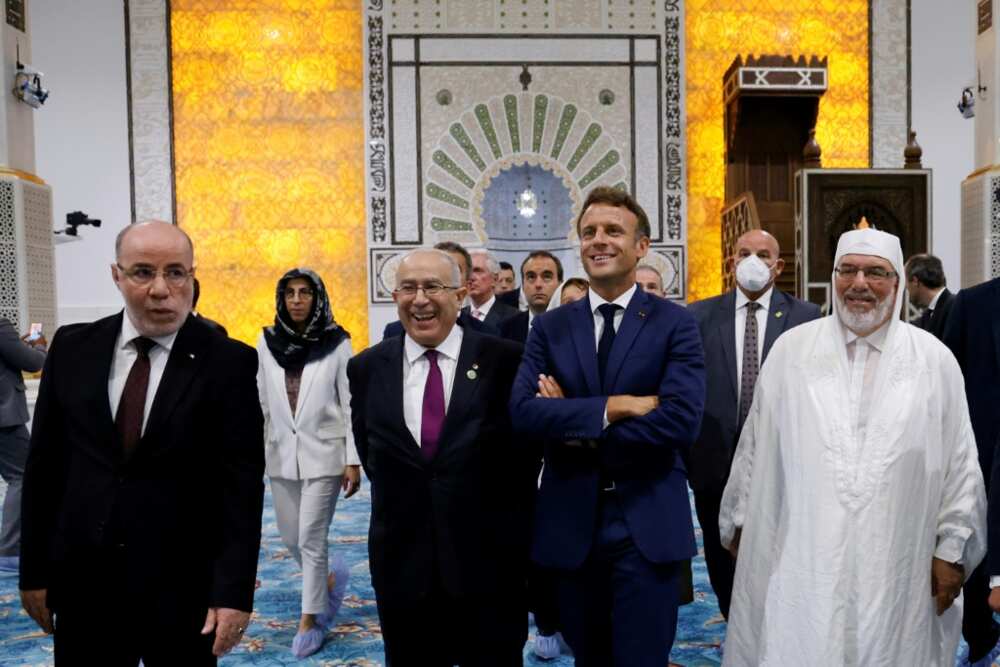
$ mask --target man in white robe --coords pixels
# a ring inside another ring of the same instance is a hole
[[[898,319],[904,296],[903,259],[898,237],[871,229],[849,231],[840,238],[834,264],[834,307],[831,316],[801,325],[779,337],[760,373],[749,418],[743,430],[720,512],[721,543],[739,553],[723,664],[733,666],[952,666],[961,627],[961,584],[985,553],[985,493],[959,367],[948,349],[930,334]]]

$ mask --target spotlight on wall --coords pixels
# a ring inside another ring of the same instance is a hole
[[[53,233],[76,237],[78,236],[78,227],[86,225],[97,227],[101,227],[102,221],[98,219],[91,219],[84,213],[80,211],[76,211],[67,214],[66,218],[67,226],[62,230],[57,230]]]
[[[970,86],[963,89],[957,108],[965,119],[974,118],[975,114],[974,108],[975,106],[975,96]]]

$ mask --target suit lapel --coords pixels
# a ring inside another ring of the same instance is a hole
[[[158,433],[169,420],[173,412],[187,392],[189,386],[206,360],[206,345],[203,336],[205,324],[195,323],[190,315],[188,319],[179,331],[172,347],[151,407],[144,434],[152,434]],[[141,451],[143,443],[146,439],[144,435],[139,444],[137,451]]]
[[[300,388],[297,400],[296,410],[293,416],[293,422],[297,423],[300,416],[303,412],[302,407],[305,403],[309,391],[318,372],[318,368],[322,363],[322,361],[311,363],[306,363],[303,368],[301,379]]]
[[[638,334],[651,314],[652,305],[649,296],[641,289],[637,288],[630,301],[615,336],[609,355],[605,381],[604,393],[610,394],[627,356]]]
[[[761,358],[761,365],[766,359],[771,347],[776,339],[784,330],[789,317],[788,307],[789,305],[784,294],[775,287],[772,294],[765,327],[763,350]]]
[[[441,455],[441,451],[448,448],[450,444],[456,441],[455,434],[465,421],[465,417],[473,403],[483,377],[491,374],[491,369],[479,367],[483,363],[480,352],[482,337],[474,332],[465,331],[457,362],[450,398],[439,442],[440,443],[436,457]]]
[[[404,335],[397,338],[383,348],[383,353],[378,359],[379,366],[376,370],[375,374],[382,384],[383,391],[376,394],[389,397],[381,406],[369,406],[368,410],[384,411],[386,415],[386,422],[394,430],[396,437],[390,439],[417,464],[423,465],[419,455],[420,445],[413,437],[406,425],[403,407],[404,398],[403,373]]]
[[[722,348],[725,365],[732,387],[734,395],[738,395],[737,379],[735,319],[735,306],[736,298],[734,289],[728,293],[718,302],[716,314],[717,331]]]
[[[121,456],[122,446],[114,421],[114,416],[111,412],[108,390],[109,381],[118,338],[122,325],[123,311],[116,316],[110,317],[101,322],[96,333],[97,343],[94,347],[98,353],[91,355],[81,355],[79,359],[82,366],[80,376],[82,380],[81,386],[98,388],[94,391],[88,391],[89,412],[96,417],[98,429],[105,435],[101,440],[109,444],[112,448],[109,452],[115,459]]]
[[[569,309],[570,329],[573,341],[588,389],[588,395],[595,396],[602,395],[598,372],[594,321],[589,306],[589,298],[583,298],[572,304],[565,306]]]
[[[992,308],[992,325],[994,342],[996,355],[996,364],[1000,367],[1000,308]],[[994,289],[995,295],[993,301],[994,304],[1000,302],[1000,280],[994,280]]]

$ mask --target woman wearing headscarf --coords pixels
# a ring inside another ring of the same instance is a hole
[[[298,268],[289,271],[277,282],[275,324],[264,329],[257,346],[260,359],[258,385],[265,421],[266,470],[269,476],[279,532],[285,545],[303,570],[301,618],[291,649],[294,656],[302,658],[317,652],[340,604],[349,574],[340,558],[330,567],[328,534],[340,490],[349,498],[360,488],[360,461],[356,451],[350,423],[350,403],[346,367],[352,352],[348,333],[334,321],[323,280],[310,269]]]

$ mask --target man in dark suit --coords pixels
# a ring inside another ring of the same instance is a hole
[[[942,340],[951,349],[963,372],[970,416],[979,454],[979,459],[988,495],[988,539],[987,556],[968,578],[964,587],[965,604],[962,633],[969,647],[967,665],[990,665],[1000,654],[1000,628],[994,619],[991,609],[1000,612],[1000,492],[1000,457],[995,455],[1000,442],[1000,311],[1000,278],[962,290],[954,295]]]
[[[46,339],[41,336],[34,339],[19,338],[12,322],[0,316],[0,475],[8,485],[4,499],[0,529],[0,571],[17,571],[19,566],[21,509],[21,492],[24,470],[29,448],[29,434],[25,425],[29,418],[22,372],[36,372],[41,369],[45,359]]]
[[[590,192],[577,221],[581,258],[591,284],[588,297],[541,315],[534,322],[511,398],[511,412],[520,433],[546,439],[545,464],[536,510],[532,556],[539,565],[560,570],[560,623],[580,667],[616,665],[661,667],[667,663],[676,628],[678,599],[677,564],[696,553],[682,452],[695,442],[705,395],[704,361],[696,323],[683,307],[637,289],[635,267],[648,250],[650,230],[646,214],[630,195],[616,189],[599,187]]]
[[[718,522],[721,499],[727,482],[738,438],[751,401],[758,371],[778,336],[797,325],[820,317],[820,308],[774,288],[774,281],[782,272],[784,265],[777,240],[765,230],[751,230],[742,235],[735,244],[734,256],[727,259],[728,270],[736,272],[736,288],[721,295],[692,303],[687,307],[697,320],[704,347],[707,376],[707,398],[699,437],[688,456],[689,482],[694,492],[696,509],[703,534],[705,559],[711,584],[724,617],[728,618],[735,566],[732,555],[721,545]]]
[[[499,275],[499,263],[493,255],[487,251],[482,249],[470,251],[471,259],[471,269],[468,279],[468,291],[469,303],[461,311],[471,314],[473,318],[499,331],[501,323],[519,312],[517,308],[498,299],[494,292],[495,285]]]
[[[196,278],[192,278],[193,282],[192,314],[206,324],[217,330],[224,335],[228,336],[228,332],[224,326],[216,321],[202,315],[197,310],[201,292],[200,287],[200,281]]]
[[[522,343],[526,340],[530,325],[536,316],[546,311],[553,293],[563,279],[563,268],[559,259],[547,251],[542,250],[530,253],[521,264],[522,288],[529,310],[519,312],[503,321],[500,326],[500,333],[502,337]]]
[[[458,243],[445,241],[435,244],[434,248],[449,253],[459,266],[462,278],[461,282],[462,286],[466,286],[469,280],[472,259],[468,251]],[[495,336],[499,335],[498,327],[481,322],[472,316],[467,309],[462,309],[459,313],[457,319],[458,324],[467,330],[472,330],[485,334]],[[401,321],[397,320],[387,324],[383,331],[383,340],[392,337],[402,336],[405,332]]]
[[[506,405],[522,347],[517,344],[455,326],[457,312],[465,295],[458,266],[447,254],[436,250],[414,250],[400,262],[394,296],[406,335],[385,340],[355,357],[348,364],[353,429],[359,456],[371,483],[372,509],[369,543],[370,566],[388,664],[394,667],[461,665],[520,665],[527,632],[525,581],[527,557],[528,447],[513,436]]]
[[[906,285],[910,303],[915,307],[924,309],[923,313],[916,323],[920,327],[932,333],[940,340],[943,336],[952,303],[952,294],[946,287],[946,279],[940,259],[930,254],[919,254],[910,257],[905,266],[907,285]]]
[[[252,610],[263,501],[263,421],[256,388],[257,356],[252,348],[223,336],[191,315],[193,252],[191,241],[178,227],[161,221],[129,226],[118,235],[112,276],[125,302],[124,312],[92,323],[67,326],[57,331],[46,360],[34,417],[24,484],[20,585],[23,607],[47,634],[54,631],[56,665],[99,664],[134,667],[141,659],[148,665],[211,665],[241,639]]]

